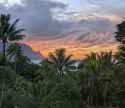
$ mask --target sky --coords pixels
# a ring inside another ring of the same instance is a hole
[[[73,54],[74,58],[81,59],[91,52],[111,51],[115,52],[118,45],[118,44],[115,39],[116,25],[120,23],[124,20],[125,14],[125,0],[0,0],[0,13],[10,13],[12,16],[12,21],[17,18],[20,18],[20,21],[18,27],[26,29],[25,34],[27,35],[25,39],[21,42],[31,46],[34,51],[40,52],[43,56],[47,57],[49,52],[53,51],[58,48],[66,48],[68,54]]]

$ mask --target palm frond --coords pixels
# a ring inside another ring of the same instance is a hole
[[[17,24],[19,21],[19,19],[17,19],[12,23],[10,22],[10,18],[11,18],[9,14],[5,15],[6,14],[2,14],[0,17],[0,40],[4,39],[5,37],[7,41],[11,41],[15,40],[13,41],[23,39],[24,35],[21,33],[25,30],[23,29],[17,29]]]
[[[51,53],[49,55],[49,60],[51,63],[58,64],[58,60],[57,60],[56,56]]]

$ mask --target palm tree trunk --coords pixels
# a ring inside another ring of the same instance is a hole
[[[4,39],[3,41],[3,63],[5,66],[6,62],[6,43]]]
[[[60,71],[61,75],[61,79],[63,79],[63,70]]]
[[[61,68],[60,72],[60,76],[61,80],[62,80],[64,76],[63,75],[63,70]]]
[[[1,90],[2,89],[1,93],[0,104],[0,108],[2,108],[3,101],[4,95],[5,85],[3,81],[2,86]]]

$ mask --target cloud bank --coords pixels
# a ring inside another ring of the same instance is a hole
[[[51,38],[55,37],[57,38],[64,37],[69,35],[74,34],[78,36],[78,39],[85,36],[90,33],[96,32],[97,33],[103,32],[101,33],[109,32],[114,32],[115,30],[114,23],[116,22],[112,22],[107,16],[107,18],[102,16],[96,15],[97,16],[93,15],[87,16],[82,15],[82,12],[75,16],[73,20],[67,18],[66,20],[59,20],[57,16],[57,18],[54,17],[54,11],[57,10],[63,10],[63,12],[64,12],[68,11],[66,10],[68,6],[68,5],[58,1],[42,0],[22,0],[22,4],[17,4],[6,7],[5,4],[1,3],[0,6],[1,7],[0,11],[1,13],[4,12],[11,13],[14,18],[17,17],[15,18],[19,17],[21,21],[20,22],[20,26],[26,28],[27,32],[29,36],[41,36],[41,38]],[[93,3],[96,5],[94,14],[98,8],[98,11],[99,9],[101,14],[103,10],[106,13],[111,13],[116,12],[114,16],[117,16],[117,11],[122,12],[118,10],[121,9],[114,6],[110,7],[111,3],[113,3],[113,1],[117,3],[119,1],[120,4],[120,1],[121,0],[111,0],[107,3],[100,0],[97,0],[95,3],[95,0],[88,0],[88,2]],[[67,16],[63,16],[63,14],[62,12],[62,17],[64,17],[73,16],[75,12],[72,14],[67,14]],[[120,5],[123,5],[124,1],[121,1],[123,3]],[[79,3],[80,0],[78,0]]]
[[[64,3],[62,0],[22,0],[21,2],[18,0],[18,4],[15,1],[13,5],[5,2],[1,2],[0,5],[0,13],[9,13],[12,15],[13,19],[16,18],[20,18],[19,28],[20,27],[25,28],[29,39],[27,41],[33,48],[33,44],[34,45],[36,49],[41,50],[52,48],[56,48],[56,46],[70,48],[75,49],[79,49],[79,50],[84,47],[88,48],[89,51],[89,47],[97,46],[103,47],[107,45],[102,45],[104,43],[108,45],[110,44],[114,44],[115,43],[114,32],[116,31],[116,27],[115,26],[123,20],[125,11],[125,1],[123,0],[77,0],[77,2],[74,0],[71,2],[70,0],[68,6],[65,1]],[[43,45],[43,49],[39,49],[40,45]],[[35,44],[37,40],[38,44]],[[45,44],[41,44],[41,43],[41,42]],[[82,44],[87,44],[87,46],[86,45]],[[76,8],[75,6],[76,3]]]

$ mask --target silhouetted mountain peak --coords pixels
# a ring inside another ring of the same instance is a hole
[[[40,52],[37,52],[33,51],[31,47],[26,44],[20,43],[18,44],[20,45],[24,56],[27,56],[31,61],[36,63],[41,62],[44,58]],[[0,43],[0,52],[2,52],[2,43]],[[7,44],[7,46],[8,46],[8,45]]]

